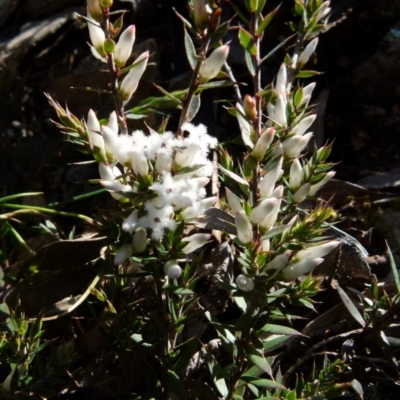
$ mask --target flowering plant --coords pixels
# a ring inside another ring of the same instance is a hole
[[[95,178],[119,204],[118,216],[104,215],[99,230],[106,235],[106,248],[102,255],[101,278],[88,290],[98,301],[106,304],[110,318],[105,324],[116,336],[113,350],[134,352],[146,384],[125,389],[136,398],[205,398],[296,398],[292,388],[296,386],[298,398],[327,394],[332,388],[328,385],[302,387],[294,382],[292,370],[282,375],[276,350],[303,336],[281,320],[291,321],[290,305],[313,308],[312,296],[318,293],[323,278],[310,274],[340,242],[325,234],[333,210],[317,198],[317,191],[334,176],[333,165],[327,161],[332,145],[312,149],[309,130],[316,118],[311,101],[315,83],[303,84],[301,79],[314,76],[317,72],[303,69],[309,64],[330,12],[329,1],[313,0],[295,0],[296,21],[290,27],[296,32],[292,51],[286,54],[273,83],[262,87],[262,68],[267,59],[292,40],[291,36],[266,55],[262,55],[261,44],[265,32],[279,8],[264,14],[265,0],[245,0],[243,9],[231,2],[241,26],[231,26],[231,21],[221,22],[222,2],[214,0],[190,0],[191,22],[178,14],[184,25],[184,45],[192,72],[188,88],[170,93],[160,87],[163,97],[131,105],[151,56],[147,50],[131,61],[136,32],[135,25],[122,29],[123,12],[112,24],[111,19],[119,13],[110,10],[112,0],[87,0],[87,21],[92,55],[107,66],[111,79],[109,92],[115,108],[101,119],[92,108],[83,121],[47,95],[61,122],[55,123],[98,163],[99,176]],[[201,107],[201,92],[219,87],[232,87],[236,98],[226,110],[236,118],[244,156],[238,160],[209,133],[205,124],[192,122]],[[152,127],[131,132],[128,118],[142,116],[167,102],[181,112],[175,131]],[[252,83],[251,92],[242,97],[242,89],[228,64],[231,45],[224,39],[228,30],[236,30]],[[219,321],[219,316],[233,305],[235,315]],[[10,388],[17,366],[2,385],[5,390]],[[209,182],[221,182],[221,191],[208,189]],[[99,280],[103,286],[94,288]]]

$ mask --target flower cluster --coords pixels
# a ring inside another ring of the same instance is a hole
[[[173,230],[176,225],[176,212],[180,214],[184,220],[191,220],[201,215],[216,202],[216,197],[206,198],[206,192],[205,188],[213,171],[213,166],[208,157],[209,149],[217,146],[217,141],[207,134],[206,127],[202,125],[195,126],[189,123],[183,124],[183,130],[189,132],[185,138],[176,138],[172,132],[167,132],[160,134],[152,130],[148,135],[141,131],[136,131],[131,134],[118,134],[115,112],[111,114],[107,125],[101,127],[92,109],[88,116],[87,126],[91,145],[97,148],[96,152],[102,155],[103,162],[99,163],[100,182],[117,200],[126,201],[138,192],[147,192],[145,200],[135,206],[131,213],[124,221],[122,225],[123,230],[127,232],[149,230],[153,240],[159,241],[167,230]]]

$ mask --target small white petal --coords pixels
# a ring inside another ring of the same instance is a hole
[[[299,251],[296,256],[296,259],[300,261],[301,260],[308,258],[318,258],[323,257],[329,253],[334,249],[340,244],[340,241],[336,241],[334,240],[329,242],[315,246],[310,247],[306,249]]]
[[[114,264],[117,266],[121,264],[129,258],[133,253],[133,249],[132,245],[128,244],[124,244],[126,245],[121,246],[114,258]]]
[[[306,274],[313,270],[313,269],[325,260],[322,258],[314,258],[312,259],[308,258],[300,261],[296,263],[288,265],[287,267],[283,269],[282,274],[285,280],[292,280],[297,278],[302,275]]]
[[[293,161],[292,165],[290,170],[289,185],[292,190],[294,190],[300,187],[303,179],[303,173],[302,166],[300,162],[296,157]]]
[[[217,76],[225,62],[228,56],[229,52],[229,45],[223,45],[214,50],[211,54],[201,65],[199,72],[200,76],[202,80],[207,81],[212,79]]]
[[[305,183],[295,192],[292,199],[294,203],[300,204],[301,203],[305,200],[309,192],[311,185],[310,183]]]
[[[138,220],[138,210],[134,210],[123,222],[122,225],[122,229],[126,232],[132,232],[136,227]]]
[[[235,223],[237,230],[237,236],[242,243],[247,244],[253,241],[253,235],[252,226],[248,218],[245,214],[244,211],[240,211],[235,213]]]
[[[213,235],[209,234],[198,233],[182,239],[182,241],[186,242],[190,242],[181,250],[186,254],[189,254],[195,251],[200,248],[210,240],[212,236]]]

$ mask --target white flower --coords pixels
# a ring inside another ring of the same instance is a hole
[[[200,67],[199,73],[201,80],[205,81],[205,82],[210,80],[217,76],[225,62],[228,56],[229,52],[229,45],[223,45],[214,50],[209,57],[204,60]]]
[[[253,290],[255,285],[254,284],[253,280],[251,278],[241,274],[236,279],[236,283],[239,289],[246,292],[251,291]]]
[[[119,163],[126,167],[126,166],[130,166],[131,159],[133,147],[133,140],[132,136],[125,134],[118,136],[115,131],[107,126],[102,126],[102,134],[107,151],[111,153]]]
[[[131,186],[127,185],[124,184],[117,180],[112,181],[104,180],[100,180],[100,184],[108,190],[114,192],[131,192],[132,190]]]
[[[146,157],[142,149],[136,147],[132,150],[131,155],[131,164],[133,172],[137,175],[143,176],[143,177],[147,175],[148,173],[148,162]]]
[[[146,51],[139,56],[135,61],[134,64],[137,64],[132,68],[130,69],[128,73],[122,81],[119,88],[119,93],[121,97],[124,101],[124,103],[127,103],[137,88],[140,80],[146,68],[150,52]]]
[[[114,50],[114,60],[116,65],[120,68],[124,66],[131,54],[133,45],[135,41],[135,25],[130,25],[121,35],[116,46]]]

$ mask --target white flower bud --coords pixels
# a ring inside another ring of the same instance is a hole
[[[314,196],[319,189],[335,176],[336,172],[334,171],[329,171],[324,178],[319,182],[317,184],[311,185],[309,193],[309,196]]]
[[[134,149],[132,152],[131,163],[133,172],[137,175],[144,176],[148,175],[148,162],[146,157],[143,151],[141,150]]]
[[[297,64],[298,68],[302,68],[309,60],[311,56],[314,52],[316,49],[318,42],[318,38],[316,38],[309,42],[308,44],[300,55],[298,59]]]
[[[251,278],[241,274],[236,279],[236,284],[240,290],[248,292],[253,290],[255,285],[254,284],[253,280]]]
[[[145,229],[141,229],[136,232],[135,233],[133,237],[133,247],[135,251],[140,253],[141,252],[145,251],[147,246],[147,233]]]
[[[300,261],[296,263],[288,265],[287,267],[283,269],[282,274],[284,279],[290,281],[288,280],[293,280],[297,278],[302,275],[306,274],[313,270],[313,269],[325,260],[322,258],[308,258]]]
[[[105,34],[101,27],[100,27],[99,23],[94,20],[89,13],[89,9],[88,12],[87,16],[90,21],[87,22],[89,33],[90,39],[92,43],[92,44],[99,54],[104,57],[106,54],[103,47],[105,40]]]
[[[122,175],[122,174],[118,167],[115,166],[111,168],[111,167],[105,164],[101,163],[99,163],[99,173],[102,180],[111,181],[115,180],[117,176],[118,177]]]
[[[133,253],[133,246],[130,244],[125,244],[120,248],[114,258],[114,264],[117,266],[121,264],[127,260]]]
[[[114,50],[114,59],[115,63],[118,67],[122,68],[130,57],[135,40],[135,25],[130,25],[121,35],[116,46]]]
[[[250,221],[254,224],[261,224],[262,222],[275,207],[278,202],[278,199],[274,198],[266,198],[257,206],[251,211],[250,217]]]
[[[286,266],[288,262],[291,252],[289,251],[284,253],[277,256],[265,266],[266,271],[267,270],[280,270]]]
[[[194,0],[192,1],[193,7],[193,14],[196,27],[203,29],[207,28],[209,19],[210,17],[210,9],[208,5],[205,0]]]
[[[171,171],[172,165],[172,158],[168,155],[166,153],[158,152],[155,164],[155,167],[158,173],[167,172]]]
[[[287,75],[287,73],[286,64],[282,63],[277,76],[275,90],[277,94],[280,94],[286,96]]]
[[[292,199],[294,203],[300,204],[301,203],[305,200],[309,192],[311,185],[310,183],[305,183],[295,192]]]
[[[264,219],[259,225],[265,229],[270,229],[275,223],[277,219],[280,209],[281,203],[281,199],[283,195],[283,188],[284,190],[283,184],[275,189],[271,195],[271,197],[274,197],[278,199],[278,200],[273,209],[270,213],[266,215]]]
[[[319,21],[328,15],[331,10],[330,6],[329,8],[330,2],[331,1],[325,1],[320,7],[317,14],[316,20]]]
[[[280,176],[283,162],[282,156],[275,166],[262,177],[259,182],[259,187],[260,195],[262,198],[269,197],[272,192],[273,192],[276,182]]]
[[[225,62],[228,56],[229,50],[229,45],[223,45],[214,50],[209,57],[205,59],[201,65],[199,72],[202,81],[206,82],[212,79],[217,76]]]
[[[164,273],[171,279],[177,279],[181,276],[182,272],[182,271],[178,264],[176,260],[168,260],[164,265]]]
[[[261,160],[268,149],[274,138],[275,134],[275,129],[274,127],[270,127],[263,132],[257,141],[251,154],[254,157],[258,160]]]
[[[95,20],[99,22],[100,21],[103,19],[103,14],[102,9],[100,5],[99,0],[87,0],[87,11],[90,16]]]
[[[217,196],[213,196],[201,200],[200,202],[202,206],[203,210],[203,212],[208,210],[209,209],[214,205],[215,205],[218,200],[218,198]]]
[[[108,190],[114,192],[131,192],[132,190],[131,186],[127,185],[124,184],[117,180],[111,181],[106,180],[102,180],[101,179],[100,184]]]
[[[283,154],[283,147],[281,141],[278,141],[273,145],[271,153],[271,158],[274,158],[278,156]]]
[[[243,210],[242,207],[239,197],[238,197],[232,192],[227,188],[225,188],[226,196],[228,203],[233,213],[234,212],[240,212]]]
[[[282,234],[282,240],[284,240],[287,235],[289,235],[292,230],[293,226],[296,221],[298,217],[298,215],[295,215],[289,222],[286,227]]]
[[[340,241],[336,241],[335,240],[328,242],[315,246],[310,247],[305,249],[298,252],[295,258],[296,260],[300,261],[304,259],[314,258],[318,258],[323,257],[329,253],[334,249],[340,244]]]
[[[244,116],[245,113],[243,107],[239,104],[241,103],[236,103],[235,109],[236,107],[236,111],[237,109],[236,116],[240,127],[242,139],[245,145],[251,148],[253,148],[254,145],[251,139],[252,134],[253,132],[253,128]]]
[[[303,88],[303,97],[301,103],[300,101],[300,106],[304,104],[308,104],[308,103],[311,98],[312,93],[314,88],[315,88],[316,84],[314,81],[313,83],[312,83],[308,85]]]
[[[312,125],[316,118],[316,114],[312,114],[301,120],[301,122],[294,127],[290,132],[290,134],[294,134],[300,136],[302,136],[311,125]]]
[[[287,128],[286,105],[287,103],[285,94],[279,94],[275,105],[275,110],[274,121],[281,127]]]
[[[247,244],[253,241],[253,235],[252,226],[248,218],[245,214],[244,211],[240,211],[235,213],[235,225],[237,229],[237,236],[240,241],[244,244]]]
[[[182,253],[189,254],[195,251],[200,248],[210,240],[212,236],[211,234],[199,233],[198,233],[182,239],[183,242],[190,242],[182,249]]]
[[[283,149],[284,152],[286,156],[291,158],[298,157],[307,145],[312,136],[312,132],[311,132],[301,136],[296,135],[287,139],[282,143]]]
[[[123,221],[122,225],[122,229],[126,232],[132,232],[135,228],[137,224],[138,220],[138,210],[133,210],[130,215]]]
[[[270,251],[270,240],[268,239],[264,239],[266,240],[262,240],[259,247],[258,248],[258,252],[266,252]]]
[[[115,134],[117,136],[118,136],[119,130],[118,120],[117,115],[115,111],[113,111],[110,115],[107,125],[107,127],[111,129]]]
[[[90,147],[94,152],[95,158],[99,161],[106,161],[105,149],[104,142],[103,138],[100,132],[101,132],[100,124],[93,110],[91,108],[88,113],[87,124],[88,135]]]
[[[303,178],[303,173],[302,166],[300,162],[296,157],[293,161],[292,165],[290,170],[289,185],[292,190],[299,188],[302,182]]]
[[[128,73],[122,81],[121,85],[120,83],[119,93],[121,97],[124,101],[124,103],[127,103],[133,94],[136,90],[139,82],[146,68],[150,52],[146,51],[139,56],[135,61],[134,64],[137,64],[132,68],[130,69]]]

